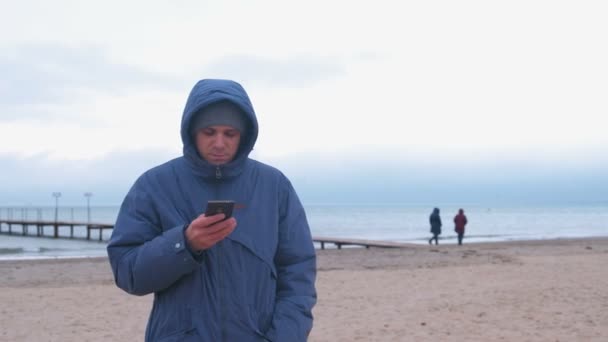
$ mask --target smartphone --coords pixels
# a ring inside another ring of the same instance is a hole
[[[234,208],[235,202],[231,200],[211,200],[207,202],[207,206],[205,210],[205,216],[210,216],[221,213],[225,214],[225,219],[231,218]]]

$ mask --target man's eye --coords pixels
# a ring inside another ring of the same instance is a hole
[[[210,136],[214,134],[216,132],[212,129],[207,129],[209,128],[202,130],[203,134],[208,135],[206,136]]]
[[[226,132],[225,131],[225,135],[228,137],[235,137],[240,133],[236,130],[231,130]]]

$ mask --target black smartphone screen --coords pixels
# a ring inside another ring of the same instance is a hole
[[[225,214],[225,219],[231,218],[234,207],[234,201],[228,200],[212,200],[207,202],[207,206],[205,212],[205,216],[210,216],[221,213]]]

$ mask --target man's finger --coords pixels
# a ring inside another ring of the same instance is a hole
[[[224,213],[219,213],[209,216],[205,216],[203,213],[203,219],[204,217],[207,221],[208,226],[221,221],[226,218]]]
[[[212,232],[210,232],[207,236],[208,239],[213,241],[217,241],[221,240],[231,233],[234,229],[234,227],[233,227],[227,226],[229,227],[223,227],[225,228]]]

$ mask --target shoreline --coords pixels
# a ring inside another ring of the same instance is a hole
[[[66,259],[108,258],[105,252],[99,253],[94,253],[97,255],[85,254],[77,254],[73,252],[66,255],[35,255],[35,252],[3,253],[0,250],[0,262],[26,260],[43,260]],[[605,239],[608,240],[608,236],[600,235],[600,236],[566,237],[529,239],[496,240],[498,241],[476,241],[468,242],[466,235],[463,246],[477,246],[501,244],[509,244],[514,243],[519,245],[524,244],[541,244],[548,242],[570,241],[572,240],[579,241]],[[421,242],[402,242],[390,240],[371,240],[369,241],[390,242],[395,242],[405,245],[405,248],[412,248],[428,246],[428,238],[420,239]],[[440,243],[439,246],[457,246],[455,236],[444,238],[439,238]],[[325,250],[329,250],[338,249],[332,242],[325,243]],[[365,248],[361,246],[344,245],[341,249]],[[319,243],[315,243],[315,250],[318,252],[322,250]],[[40,237],[29,237],[15,236],[19,238],[37,239]],[[60,240],[70,242],[70,239],[62,239]],[[105,250],[106,240],[102,248]],[[51,238],[44,241],[54,241]],[[99,244],[99,241],[93,241],[93,243]]]
[[[462,341],[605,341],[608,335],[608,280],[605,269],[608,259],[608,237],[519,241],[433,245],[415,245],[405,248],[353,248],[317,250],[317,281],[318,301],[313,311],[315,322],[309,341]],[[115,286],[107,257],[33,260],[0,260],[0,301],[4,304],[0,312],[0,340],[21,341],[125,341],[142,340],[153,297],[149,295],[140,297],[126,294]]]

